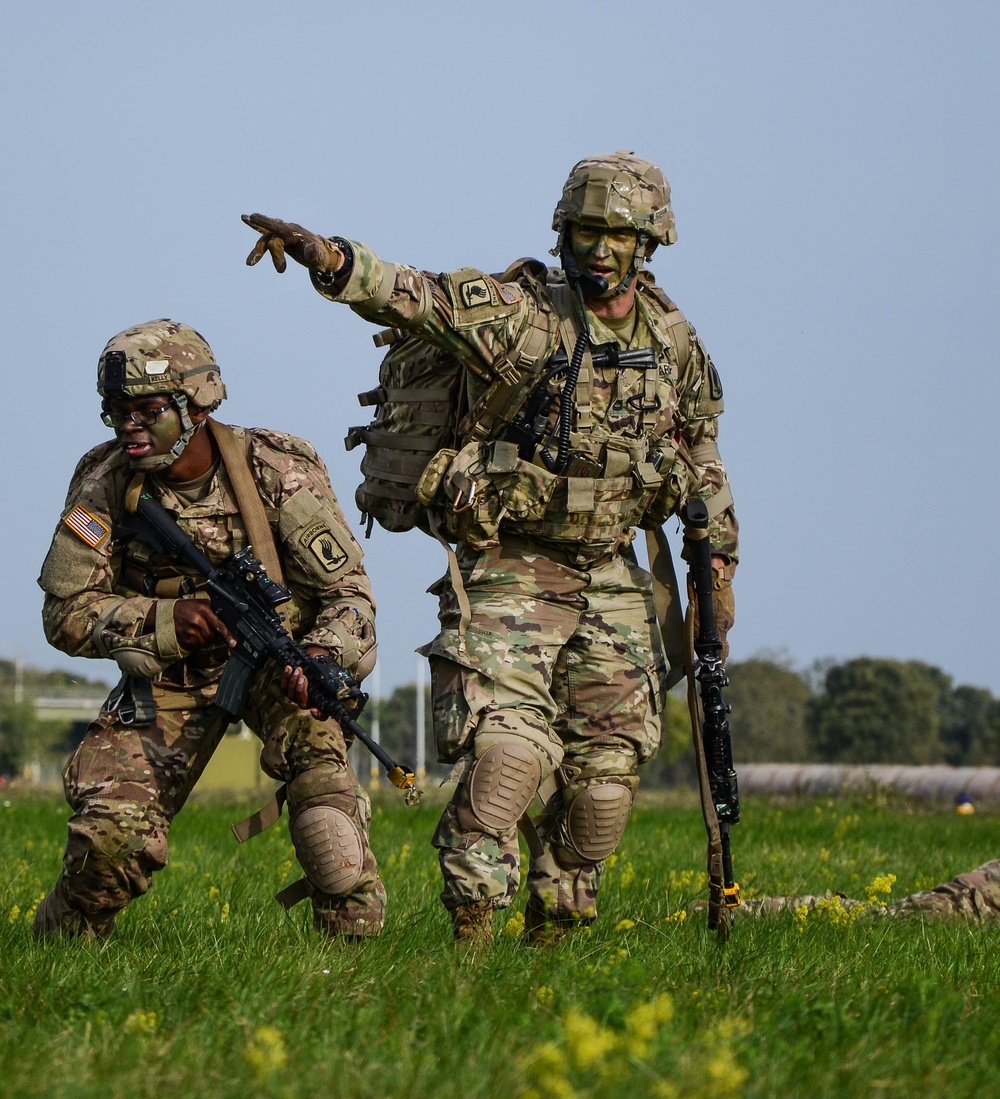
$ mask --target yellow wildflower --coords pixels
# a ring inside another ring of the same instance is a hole
[[[16,903],[11,909],[8,916],[8,923],[11,924],[15,923],[21,914],[21,909]]]
[[[220,923],[226,923],[229,917],[230,907],[229,902],[225,902],[222,907],[220,915]]]
[[[613,933],[619,933],[633,929],[636,925],[634,921],[625,917],[617,923],[613,929]]]
[[[669,870],[667,878],[667,891],[681,891],[689,889],[691,887],[695,877],[695,871],[691,869],[687,869],[682,871]]]
[[[518,911],[513,913],[503,926],[503,933],[505,937],[514,938],[520,938],[524,930],[524,916],[522,912]]]
[[[156,1031],[157,1025],[157,1016],[155,1011],[146,1012],[134,1011],[123,1021],[123,1030],[128,1033],[141,1033],[150,1034]]]
[[[539,1003],[546,1005],[553,1003],[554,999],[554,990],[548,986],[539,986],[536,992],[536,997]]]
[[[664,923],[683,923],[687,918],[688,913],[686,909],[678,909],[664,918]]]
[[[209,898],[214,901],[215,900],[219,900],[221,896],[221,892],[217,886],[213,885],[209,888]]]
[[[575,1009],[570,1009],[564,1020],[565,1045],[577,1067],[586,1069],[603,1059],[616,1046],[616,1037],[613,1031],[601,1025],[588,1015]]]
[[[882,895],[889,895],[896,880],[896,875],[890,873],[885,875],[875,877],[865,889],[865,900],[870,905],[883,904]]]
[[[648,1045],[656,1036],[662,1026],[673,1018],[674,1010],[673,1000],[669,995],[663,994],[646,1003],[639,1004],[626,1015],[626,1031],[624,1043],[630,1054],[643,1059],[648,1053]]]
[[[35,915],[38,907],[41,902],[45,897],[45,892],[38,894],[38,895],[25,914],[28,921],[33,921]]]
[[[246,1047],[245,1056],[259,1081],[265,1081],[284,1068],[287,1060],[287,1055],[282,1034],[275,1028],[266,1025],[256,1028],[252,1039]]]

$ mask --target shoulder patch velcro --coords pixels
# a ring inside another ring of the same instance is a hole
[[[457,328],[475,327],[492,323],[512,314],[522,297],[522,291],[516,284],[499,282],[493,277],[473,268],[465,268],[447,275],[447,284],[454,308],[454,323]]]
[[[100,545],[110,532],[110,528],[100,519],[83,506],[78,504],[65,516],[63,521],[67,527],[89,546],[96,547]]]

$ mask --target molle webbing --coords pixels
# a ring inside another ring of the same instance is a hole
[[[538,378],[537,368],[551,341],[550,328],[532,323],[528,324],[511,350],[493,366],[499,376],[482,395],[459,426],[459,435],[468,440],[482,440],[496,436],[500,429],[512,420],[521,407]]]

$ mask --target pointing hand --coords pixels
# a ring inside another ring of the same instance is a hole
[[[300,264],[314,271],[332,273],[340,269],[344,261],[344,254],[333,242],[298,225],[256,213],[242,216],[242,220],[261,235],[246,260],[248,266],[256,265],[266,253],[270,253],[275,269],[281,274],[286,270],[286,254]]]

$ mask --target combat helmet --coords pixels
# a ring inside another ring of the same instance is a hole
[[[192,327],[164,318],[129,327],[108,341],[99,359],[97,389],[102,398],[105,421],[110,427],[109,402],[139,397],[167,394],[180,414],[183,432],[170,453],[146,464],[143,468],[161,468],[172,463],[183,450],[194,433],[196,427],[188,416],[188,404],[213,410],[226,398],[226,391],[212,351],[206,340]]]
[[[662,245],[671,245],[677,238],[674,218],[670,202],[670,186],[662,171],[654,164],[637,156],[630,150],[619,150],[613,153],[586,158],[578,162],[570,172],[553,215],[552,229],[562,234],[566,222],[608,226],[612,228],[631,228]]]
[[[640,235],[632,270],[619,289],[624,290],[636,275],[647,255],[659,244],[666,246],[675,243],[677,236],[674,217],[670,202],[670,186],[662,171],[653,163],[637,156],[628,149],[581,159],[571,170],[553,214],[552,227],[559,235],[551,254],[563,257],[567,222],[615,229],[632,228]]]

